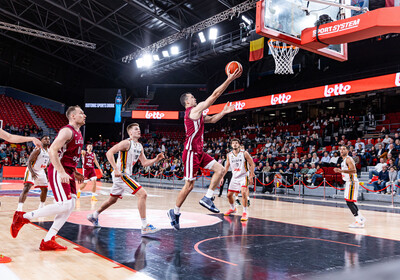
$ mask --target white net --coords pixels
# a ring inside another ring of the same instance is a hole
[[[293,74],[293,60],[300,48],[272,39],[271,38],[268,42],[269,48],[274,58],[275,62],[275,74]]]

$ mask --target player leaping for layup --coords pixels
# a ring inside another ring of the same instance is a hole
[[[349,225],[350,228],[363,228],[366,220],[361,214],[356,204],[358,195],[359,183],[357,176],[357,172],[355,163],[352,157],[348,155],[349,151],[347,146],[340,146],[340,153],[343,160],[341,164],[341,168],[335,168],[334,171],[338,173],[342,173],[343,180],[345,181],[345,188],[344,197],[348,206],[355,218],[355,222]]]
[[[242,72],[242,68],[238,68],[234,73],[228,75],[226,81],[215,90],[205,101],[198,104],[192,93],[183,93],[180,99],[181,104],[186,108],[184,120],[186,135],[185,146],[182,158],[184,163],[185,185],[178,195],[175,208],[171,209],[167,212],[173,227],[177,230],[180,228],[179,223],[180,209],[186,198],[193,188],[196,179],[196,175],[200,167],[213,170],[214,172],[210,185],[205,196],[198,202],[204,207],[215,213],[219,213],[213,202],[213,192],[220,182],[224,172],[224,167],[209,155],[203,151],[203,145],[204,123],[215,123],[228,113],[233,112],[234,106],[227,103],[221,112],[212,116],[203,116],[203,111],[209,108],[226,89],[232,81],[241,76]]]

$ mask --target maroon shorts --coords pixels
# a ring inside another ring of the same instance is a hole
[[[185,180],[187,180],[191,181],[196,179],[196,175],[200,167],[208,169],[211,169],[213,164],[215,163],[215,158],[214,160],[211,156],[204,152],[198,153],[191,151],[189,151],[185,149],[182,156],[183,161],[184,165],[184,176]]]
[[[93,168],[89,168],[91,169],[83,169],[84,180],[87,181],[91,180],[92,178],[96,178],[97,180],[97,174],[96,176],[95,169]]]
[[[76,183],[74,177],[74,169],[64,167],[65,170],[67,174],[71,176],[69,183],[62,183],[57,170],[56,170],[52,164],[48,168],[48,175],[49,183],[53,193],[54,197],[57,202],[61,202],[69,200],[72,198],[72,194],[76,196]]]

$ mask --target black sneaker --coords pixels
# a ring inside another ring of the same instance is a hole
[[[239,199],[238,197],[235,201],[235,206],[240,206],[241,204],[240,200]]]
[[[179,220],[181,214],[176,214],[174,213],[174,209],[170,209],[167,213],[168,216],[170,220],[171,224],[174,228],[175,230],[179,230],[180,229]]]
[[[250,207],[250,200],[248,199],[247,203],[247,207]]]
[[[199,201],[199,204],[211,211],[211,212],[218,213],[220,212],[220,210],[216,208],[213,202],[214,198],[214,197],[210,199],[205,196]]]

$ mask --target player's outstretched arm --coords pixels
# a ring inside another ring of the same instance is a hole
[[[157,158],[151,159],[147,159],[145,155],[143,150],[142,148],[141,156],[140,154],[139,159],[143,167],[145,167],[150,166],[159,161],[165,158],[164,155],[164,153],[160,153],[155,157]]]
[[[8,142],[13,143],[17,143],[32,142],[36,145],[34,146],[42,147],[42,142],[38,139],[34,137],[30,137],[24,136],[14,135],[7,132],[0,128],[0,137]]]
[[[127,151],[130,147],[130,141],[127,139],[126,139],[113,146],[112,148],[107,151],[106,156],[114,171],[114,175],[117,177],[121,177],[122,175],[123,170],[119,170],[117,167],[114,156],[114,154],[118,153],[120,151]]]
[[[214,91],[205,101],[201,102],[195,107],[191,110],[190,117],[192,119],[196,119],[200,118],[203,111],[210,107],[222,94],[226,89],[232,81],[241,76],[243,70],[240,68],[236,69],[234,73],[228,75],[227,79],[216,89]]]
[[[58,153],[65,144],[69,141],[70,141],[73,136],[72,131],[68,128],[64,128],[62,129],[61,129],[58,135],[52,144],[49,149],[49,154],[50,160],[54,167],[57,171],[59,174],[62,183],[68,183],[70,179],[72,179],[65,171],[60,161]]]
[[[234,110],[234,105],[231,104],[233,103],[228,102],[227,103],[224,107],[224,108],[220,113],[210,116],[205,116],[204,118],[204,122],[207,123],[215,123],[217,122],[227,114],[233,112]]]

